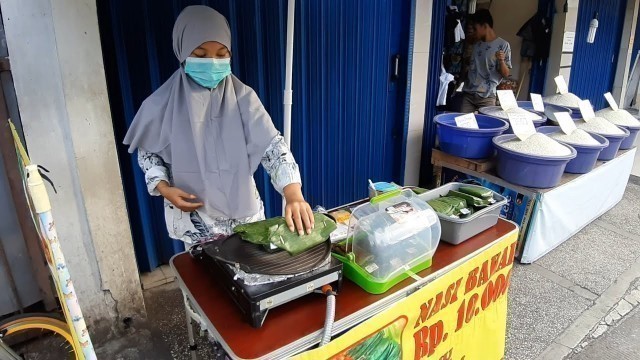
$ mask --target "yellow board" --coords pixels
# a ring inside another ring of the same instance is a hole
[[[507,291],[509,286],[516,247],[517,231],[508,234],[480,253],[429,284],[324,346],[293,357],[298,360],[336,359],[347,360],[353,359],[384,360],[400,359],[407,360],[429,359],[446,360],[498,360],[504,358],[507,309]]]

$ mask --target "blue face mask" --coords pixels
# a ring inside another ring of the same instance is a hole
[[[204,87],[212,89],[216,87],[224,78],[231,74],[230,58],[219,59],[211,58],[202,58],[188,57],[185,62],[185,71],[195,82]]]

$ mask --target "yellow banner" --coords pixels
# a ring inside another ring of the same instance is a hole
[[[498,360],[504,358],[507,308],[507,291],[509,286],[516,247],[517,232],[515,231],[502,238],[487,249],[379,314],[361,324],[324,346],[296,356],[296,360],[338,359],[343,360],[388,360],[395,359],[412,360],[427,359],[450,360]],[[337,298],[338,306],[340,299],[339,294]]]

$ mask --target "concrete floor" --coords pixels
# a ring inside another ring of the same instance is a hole
[[[634,162],[634,165],[632,171],[632,175],[636,176],[640,176],[640,150],[636,155]]]
[[[188,344],[186,317],[182,295],[175,282],[169,282],[145,291],[144,295],[148,318],[144,321],[135,321],[128,335],[111,341],[97,350],[98,359],[128,360],[191,360]],[[213,348],[204,337],[198,337],[198,330],[194,326],[198,346],[197,353],[198,359],[218,359],[217,355]]]
[[[570,359],[581,360],[635,360],[640,358],[640,309],[637,308],[630,316],[620,323],[620,325],[612,329],[606,334],[586,347],[581,352],[570,357]]]
[[[640,267],[640,182],[634,178],[629,184],[624,199],[613,209],[541,259],[530,265],[516,265],[509,295],[508,330],[506,359],[520,360],[540,358],[554,360],[561,359],[571,353],[580,351],[591,339],[591,334],[605,315],[619,302],[640,276],[640,271],[634,271],[635,266]]]
[[[574,359],[608,359],[602,354],[613,352],[619,360],[638,357],[624,357],[624,350],[637,351],[640,323],[640,181],[636,177],[630,182],[624,198],[619,205],[543,258],[531,265],[516,264],[509,293],[507,348],[505,358],[509,360],[543,359],[556,360],[570,357]],[[145,300],[149,318],[146,322],[134,323],[130,335],[110,342],[99,350],[99,358],[112,359],[189,359],[184,308],[180,292],[173,281],[145,290]],[[199,338],[199,359],[214,359],[215,354],[203,338]]]

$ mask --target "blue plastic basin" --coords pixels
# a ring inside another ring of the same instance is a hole
[[[575,158],[577,155],[577,151],[570,146],[562,144],[571,150],[571,154],[564,156],[543,157],[539,156],[524,154],[513,151],[502,146],[502,143],[516,138],[515,135],[506,134],[498,136],[493,139],[493,143],[497,151],[497,172],[500,177],[511,183],[522,186],[536,188],[550,188],[555,186],[559,183],[569,161]]]
[[[566,109],[568,109],[572,112],[570,114],[573,119],[582,119],[582,115],[580,110],[579,107],[574,107],[562,106],[548,103],[544,102],[545,107],[545,111],[547,106],[552,106],[557,107],[561,109],[566,112]]]
[[[568,113],[574,121],[574,122],[580,120],[581,118],[573,116],[574,112],[570,108],[553,105],[545,105],[545,114],[548,119],[547,124],[551,126],[557,126],[559,125],[556,118],[555,113],[562,112]]]
[[[508,128],[508,124],[504,121],[494,117],[483,115],[476,115],[476,120],[480,129],[470,129],[457,127],[454,118],[463,114],[457,113],[446,113],[435,116],[434,120],[437,125],[437,132],[440,148],[443,152],[460,157],[472,159],[480,159],[492,157],[494,150],[492,144],[492,138],[503,133]]]
[[[584,174],[589,172],[594,168],[600,154],[603,149],[609,146],[609,141],[603,136],[594,133],[590,133],[591,136],[601,144],[599,145],[590,145],[578,144],[557,140],[562,143],[569,145],[575,149],[578,155],[568,163],[564,172],[578,174]],[[545,134],[560,132],[561,128],[558,126],[546,126],[538,128],[538,132]]]
[[[627,150],[632,148],[636,146],[637,141],[639,132],[640,132],[640,127],[619,126],[629,131],[629,133],[630,133],[628,137],[624,138],[619,148],[621,150]]]
[[[535,127],[537,128],[544,125],[547,121],[547,117],[544,113],[536,111],[532,109],[525,109],[540,116],[542,118],[539,120],[534,120],[533,122]],[[479,112],[486,115],[495,117],[495,115],[489,115],[486,113],[493,111],[503,109],[499,106],[491,106],[487,107],[479,108]],[[512,130],[509,125],[509,128],[503,132],[505,134],[513,134]],[[508,125],[509,121],[508,117],[496,117],[506,121]]]
[[[556,112],[566,112],[570,114],[570,115],[574,112],[571,108],[558,105],[544,103],[545,110],[544,112],[548,119],[551,120],[549,114],[552,114]],[[534,109],[532,101],[517,101],[518,105],[522,108],[528,110],[532,110]]]
[[[629,137],[630,133],[626,128],[620,127],[625,133],[624,135],[617,135],[597,134],[606,138],[609,142],[609,146],[603,149],[598,158],[598,160],[607,161],[611,160],[616,157],[618,151],[623,141],[624,140]]]

